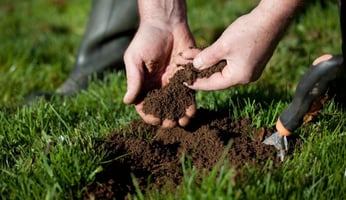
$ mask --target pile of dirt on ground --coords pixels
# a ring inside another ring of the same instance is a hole
[[[135,176],[139,186],[143,190],[147,188],[154,188],[159,189],[167,185],[174,187],[180,184],[183,178],[182,165],[182,155],[184,154],[191,159],[191,164],[196,168],[200,170],[211,170],[220,160],[222,154],[232,167],[239,169],[246,164],[255,167],[263,166],[269,159],[273,161],[276,167],[280,167],[281,163],[273,146],[263,145],[262,141],[274,132],[267,128],[256,129],[252,127],[250,119],[244,119],[233,121],[228,117],[220,113],[204,110],[198,110],[196,116],[186,128],[177,127],[170,129],[166,129],[146,124],[141,121],[135,121],[130,124],[119,131],[114,132],[106,138],[101,147],[110,152],[106,159],[112,161],[104,165],[104,169],[101,173],[97,175],[95,182],[88,186],[84,194],[86,199],[93,197],[96,199],[124,199],[127,194],[135,193],[131,173]]]
[[[183,178],[182,165],[182,155],[188,157],[195,168],[199,170],[210,170],[219,162],[222,154],[232,167],[240,169],[244,165],[260,166],[270,159],[278,166],[282,165],[273,146],[262,145],[263,140],[274,132],[267,128],[255,129],[251,124],[251,119],[234,120],[227,114],[207,110],[199,109],[186,128],[177,127],[169,129],[148,125],[141,121],[134,121],[122,129],[114,132],[109,135],[100,147],[110,152],[105,160],[111,161],[103,166],[104,170],[98,174],[95,181],[86,187],[84,194],[85,199],[124,199],[126,195],[135,193],[132,176],[136,177],[140,189],[153,188],[161,188],[168,185],[174,187],[180,184]],[[198,77],[204,77],[209,76],[216,71],[220,71],[225,67],[225,62],[221,62],[217,66],[205,71],[198,71],[191,65],[184,66],[184,69],[178,71],[167,86],[151,92],[146,98],[148,108],[145,112],[150,113],[162,118],[177,119],[181,117],[194,100],[194,95],[193,91],[183,86],[183,82],[193,81]]]

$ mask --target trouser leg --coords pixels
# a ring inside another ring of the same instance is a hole
[[[74,94],[80,90],[86,88],[90,79],[94,76],[99,76],[106,70],[123,68],[123,55],[133,36],[138,26],[138,10],[136,0],[93,0],[87,26],[79,48],[74,67],[67,80],[57,89],[56,93],[69,95]]]

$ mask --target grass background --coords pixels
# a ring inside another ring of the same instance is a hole
[[[102,170],[103,156],[107,153],[95,149],[94,145],[113,130],[123,126],[132,120],[139,119],[132,106],[125,106],[121,101],[126,89],[124,71],[107,75],[104,81],[95,82],[74,98],[54,100],[50,102],[40,101],[30,107],[21,105],[25,96],[36,91],[54,91],[67,77],[72,67],[80,39],[83,34],[90,7],[90,1],[76,0],[63,1],[27,0],[1,0],[0,6],[0,114],[0,199],[63,199],[80,198],[84,187],[95,179],[95,175]],[[225,163],[220,163],[219,170],[215,170],[198,184],[197,172],[190,165],[182,166],[185,170],[185,179],[177,191],[151,191],[144,195],[140,192],[133,198],[183,199],[346,199],[346,149],[345,112],[331,101],[324,108],[317,121],[306,125],[297,130],[296,134],[303,138],[305,142],[301,153],[295,153],[294,157],[284,162],[282,168],[275,169],[270,161],[259,170],[244,166],[245,174],[241,181],[236,181],[232,178],[233,170]],[[199,107],[215,110],[228,109],[233,118],[251,117],[255,127],[273,127],[278,116],[290,103],[296,86],[304,73],[315,58],[324,53],[339,54],[341,41],[337,4],[335,0],[327,2],[325,8],[316,2],[311,3],[301,15],[297,16],[279,45],[259,81],[246,86],[234,87],[224,91],[206,92],[198,92],[196,98]],[[221,34],[223,29],[239,16],[251,10],[257,1],[233,1],[216,0],[212,2],[203,0],[188,1],[189,21],[193,33],[199,46],[207,46]]]

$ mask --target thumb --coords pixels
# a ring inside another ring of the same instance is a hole
[[[140,92],[142,83],[143,82],[143,78],[142,74],[143,74],[141,70],[142,68],[141,64],[140,64],[133,62],[129,61],[131,62],[127,62],[126,67],[127,88],[127,91],[125,95],[124,94],[123,102],[126,104],[130,104],[135,102],[137,97]]]
[[[210,46],[201,51],[194,59],[193,62],[194,67],[199,69],[202,70],[207,68],[218,63],[222,58],[219,53],[220,49],[216,47],[218,46],[214,44]]]

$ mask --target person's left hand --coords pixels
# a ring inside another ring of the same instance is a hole
[[[194,104],[189,107],[186,111],[186,115],[177,121],[175,121],[168,119],[160,119],[152,115],[143,112],[143,98],[147,92],[153,89],[160,88],[167,84],[169,80],[178,69],[175,62],[175,58],[178,58],[178,62],[180,63],[184,62],[179,53],[195,45],[191,33],[186,24],[182,24],[174,27],[174,28],[162,24],[142,23],[139,28],[137,33],[125,53],[124,58],[126,68],[127,84],[127,91],[123,100],[125,104],[135,104],[136,110],[145,122],[154,125],[161,125],[164,127],[173,127],[177,125],[184,126],[188,125],[189,119],[196,113],[196,105]]]

